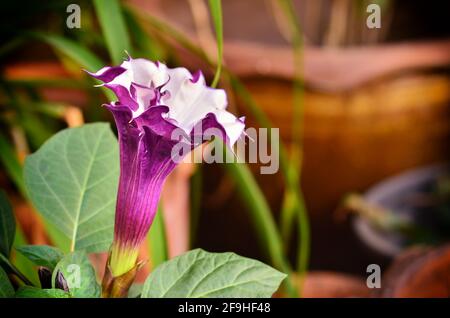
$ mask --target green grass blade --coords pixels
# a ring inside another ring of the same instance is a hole
[[[152,270],[164,262],[168,260],[168,254],[166,236],[165,226],[164,221],[163,210],[161,204],[160,204],[156,215],[147,237],[147,241],[150,254],[150,259]]]
[[[194,43],[185,35],[164,21],[159,19],[144,12],[138,12],[136,8],[132,6],[128,5],[127,8],[133,13],[140,16],[154,31],[159,33],[162,37],[161,40],[166,42],[164,43],[169,46],[172,44],[166,39],[170,38],[193,54],[197,56],[201,59],[207,62],[209,66],[215,65],[214,63],[204,51],[201,47],[198,46]]]
[[[269,206],[264,196],[249,169],[245,164],[230,163],[226,165],[231,175],[239,188],[239,192],[247,205],[255,224],[256,230],[260,240],[267,249],[273,264],[287,274],[291,272],[289,265],[283,254],[283,245],[277,229]],[[220,78],[222,68],[223,52],[223,33],[221,0],[209,0],[210,10],[216,34],[217,49],[218,53],[217,62],[217,69],[211,86],[216,87]],[[287,280],[287,289],[294,297],[296,294],[295,287]],[[233,156],[228,149],[224,147],[226,156]]]
[[[103,35],[104,35],[111,59],[114,64],[119,64],[122,62],[125,55],[125,50],[132,54],[131,50],[130,39],[122,12],[121,6],[119,0],[94,0],[94,5],[96,13],[100,23]]]
[[[35,284],[31,281],[7,258],[2,254],[0,252],[0,264],[3,269],[7,272],[13,274],[19,278],[25,285],[35,286]]]
[[[300,27],[299,19],[296,14],[294,6],[291,0],[283,0],[279,2],[282,8],[288,23],[291,32],[294,60],[294,81],[293,92],[294,96],[293,105],[293,118],[292,127],[293,149],[290,162],[290,171],[292,180],[298,184],[301,177],[301,162],[303,142],[303,86],[301,82],[303,71],[303,36]],[[296,204],[298,213],[298,225],[299,239],[297,255],[297,271],[302,279],[306,272],[309,263],[310,235],[309,220],[304,203],[302,193],[297,190],[298,199]],[[291,208],[296,206],[287,207],[288,202],[286,197],[284,204],[283,213],[292,214]],[[290,195],[288,191],[285,195]]]
[[[216,71],[211,87],[216,87],[219,81],[221,73],[222,68],[223,56],[223,30],[222,15],[221,0],[209,0],[210,11],[214,26],[216,34],[217,50],[217,67]]]
[[[262,192],[247,165],[240,163],[231,163],[233,155],[227,147],[223,146],[226,157],[226,162],[225,167],[236,184],[239,195],[246,205],[253,221],[255,229],[261,245],[267,252],[272,264],[281,271],[289,275],[285,284],[286,290],[291,297],[298,297],[294,282],[292,280],[292,270],[283,252],[283,245],[270,208]]]
[[[198,226],[201,210],[202,186],[203,178],[201,166],[200,164],[197,164],[194,173],[191,178],[190,183],[190,247],[192,248],[196,241],[196,235],[198,228]]]
[[[123,10],[125,20],[129,30],[132,41],[132,45],[134,45],[136,54],[143,55],[147,58],[154,60],[165,60],[165,52],[161,46],[157,42],[152,39],[142,27],[139,22],[134,12],[127,8]]]
[[[22,176],[22,168],[16,154],[13,149],[5,135],[0,132],[0,159],[7,173],[11,179],[17,187],[21,193],[26,193],[24,182]]]
[[[35,285],[37,286],[39,281],[36,268],[32,262],[20,253],[14,252],[14,256],[12,258],[12,264],[26,277]],[[17,225],[16,230],[16,234],[13,246],[16,247],[25,245],[29,245],[19,225]]]
[[[82,46],[76,42],[56,35],[37,33],[36,32],[35,36],[44,41],[54,48],[66,55],[72,59],[80,65],[90,71],[96,71],[104,66],[103,62],[96,56],[87,49]]]
[[[31,87],[36,88],[46,87],[54,88],[52,87],[61,88],[73,88],[84,89],[92,87],[84,82],[75,81],[69,78],[56,78],[54,79],[9,79],[5,81],[10,87],[27,88]]]
[[[62,53],[66,55],[72,59],[82,67],[89,71],[94,72],[102,68],[104,64],[100,59],[87,49],[77,43],[77,42],[60,37],[55,35],[51,35],[38,33],[34,35],[44,41],[57,50]],[[106,96],[108,100],[117,100],[112,92],[105,88],[103,88],[103,91]]]

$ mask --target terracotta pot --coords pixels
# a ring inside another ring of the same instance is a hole
[[[364,279],[351,275],[342,273],[319,271],[313,271],[308,274],[303,286],[303,298],[336,298],[359,297],[370,297],[371,291],[366,285]]]
[[[439,297],[447,298],[450,297],[450,244],[436,249],[418,248],[414,248],[404,252],[403,254],[399,256],[382,279],[382,288],[379,292],[380,297],[412,298]]]
[[[326,271],[313,271],[308,273],[302,287],[302,298],[343,298],[354,297],[363,298],[370,297],[372,291],[367,287],[363,278],[348,274],[338,272]],[[274,297],[289,297],[281,292],[278,292]],[[297,277],[296,279],[299,284],[300,282]]]

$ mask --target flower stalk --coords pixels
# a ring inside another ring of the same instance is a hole
[[[112,272],[110,264],[109,258],[105,268],[105,273],[103,277],[102,284],[102,298],[126,298],[129,290],[135,279],[138,270],[146,263],[142,261],[136,264],[129,270],[119,276],[115,276]]]

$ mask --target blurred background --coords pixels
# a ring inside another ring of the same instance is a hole
[[[249,127],[278,127],[285,151],[281,171],[273,175],[260,175],[258,163],[244,166],[253,173],[242,182],[242,171],[214,164],[182,165],[170,176],[163,194],[164,217],[169,255],[174,256],[194,246],[211,251],[231,251],[266,261],[271,259],[262,243],[267,229],[258,225],[261,209],[267,210],[282,242],[282,252],[302,283],[303,295],[308,297],[373,296],[450,296],[450,215],[450,176],[448,163],[450,154],[450,12],[444,1],[358,0],[222,0],[223,22],[224,72],[219,85],[227,90],[231,112],[245,117]],[[207,0],[43,1],[20,0],[2,2],[0,24],[0,155],[1,159],[0,184],[11,197],[25,240],[34,244],[53,243],[40,217],[26,200],[21,173],[23,159],[59,130],[88,122],[112,120],[110,114],[99,106],[108,99],[81,70],[94,71],[105,65],[118,64],[126,54],[113,55],[111,47],[116,39],[132,56],[164,61],[172,67],[182,65],[193,71],[201,69],[210,81],[215,74],[217,43]],[[368,264],[379,264],[383,275],[382,289],[373,291],[365,286]],[[78,4],[81,11],[81,28],[67,28],[68,4]],[[371,13],[366,8],[375,3],[381,8],[381,28],[368,29],[366,22]],[[144,246],[143,255],[152,254]]]

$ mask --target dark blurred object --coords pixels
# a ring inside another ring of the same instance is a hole
[[[46,289],[51,289],[52,287],[52,273],[48,268],[41,266],[38,269],[38,275],[41,286],[41,288]]]
[[[450,245],[446,245],[441,247],[433,249],[416,247],[408,250],[401,254],[387,272],[383,275],[381,288],[378,292],[378,297],[391,298],[423,298],[427,297],[440,298],[450,298]]]
[[[417,244],[435,245],[450,241],[450,202],[448,189],[444,184],[449,181],[450,171],[450,165],[435,165],[410,171],[388,179],[372,187],[364,196],[365,203],[360,201],[359,207],[354,204],[350,207],[358,211],[358,215],[354,220],[354,227],[360,238],[372,249],[376,252],[388,256],[395,256],[407,246]],[[365,213],[374,208],[371,213]]]

